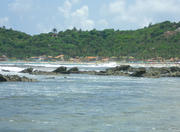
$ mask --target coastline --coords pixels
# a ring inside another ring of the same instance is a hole
[[[80,62],[64,61],[55,61],[57,62],[51,61],[33,61],[17,60],[13,61],[15,60],[11,61],[0,61],[0,64],[7,63],[27,63],[32,64],[36,63],[43,64],[54,64],[58,65],[63,64],[79,64],[96,65],[98,66],[103,65],[101,66],[108,64],[113,66],[111,67],[115,66],[124,65],[129,65],[133,67],[171,67],[175,66],[176,67],[180,67],[180,62],[153,62],[139,61],[133,62],[117,61],[109,61],[105,62],[101,61],[94,61],[84,62]]]

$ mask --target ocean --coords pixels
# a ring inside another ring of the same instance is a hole
[[[180,132],[180,78],[140,78],[117,76],[103,76],[79,74],[61,75],[31,75],[24,73],[18,73],[22,70],[29,67],[40,70],[51,71],[60,66],[65,66],[69,68],[77,66],[81,70],[103,70],[107,68],[116,66],[116,63],[100,64],[77,64],[44,63],[4,62],[0,64],[0,74],[7,74],[25,76],[37,79],[39,82],[6,82],[0,83],[0,132],[154,132]],[[4,70],[9,70],[9,72],[5,72]]]

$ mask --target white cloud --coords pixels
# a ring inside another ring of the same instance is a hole
[[[125,1],[123,0],[119,0],[114,2],[113,2],[109,4],[109,9],[110,13],[123,13],[125,9]]]
[[[12,11],[18,13],[23,13],[28,11],[32,9],[32,0],[16,0],[12,2],[13,3],[8,4],[8,8]]]
[[[72,11],[72,8],[74,5],[75,4],[81,0],[66,0],[63,5],[63,6],[58,7],[58,11],[63,14],[64,17],[66,22],[66,28],[71,28],[75,27],[80,29],[80,28],[84,30],[89,30],[93,29],[94,25],[94,21],[90,19],[89,18],[89,10],[88,6],[85,5],[80,8],[75,10],[76,11]]]
[[[58,11],[60,11],[64,16],[64,17],[68,18],[69,17],[71,12],[72,4],[69,0],[66,0],[63,5],[64,6],[60,7],[62,6],[58,7]]]
[[[0,26],[9,26],[9,18],[7,17],[2,17],[4,18],[0,18]]]
[[[87,18],[89,13],[88,9],[89,11],[88,6],[84,6],[82,7],[79,9],[78,9],[74,12],[72,12],[71,16],[72,14],[72,17],[84,18]]]
[[[180,19],[180,1],[178,0],[168,0],[170,1],[164,0],[135,0],[130,3],[125,0],[116,0],[112,2],[111,2],[107,5],[102,7],[104,11],[105,6],[107,11],[104,13],[109,15],[108,16],[112,18],[112,22],[117,23],[115,24],[121,23],[132,24],[136,24],[136,25],[141,27],[147,25],[151,22],[157,22],[162,21],[169,20],[169,18],[174,19],[174,21],[176,21]]]
[[[89,11],[88,6],[82,6],[82,7],[71,13],[71,16],[72,20],[71,25],[77,27],[77,28],[81,28],[87,30],[93,29],[94,25],[94,21],[88,18],[89,14]]]
[[[72,0],[72,3],[78,3],[82,0]]]

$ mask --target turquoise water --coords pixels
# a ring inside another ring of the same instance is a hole
[[[146,78],[136,78],[112,76],[79,75],[77,74],[72,75],[46,76],[37,76],[25,74],[19,74],[38,79],[40,81],[38,82],[27,83],[17,82],[0,83],[0,131],[5,132],[120,132],[118,131],[127,132],[176,132],[180,131],[180,78],[160,78],[156,79]]]

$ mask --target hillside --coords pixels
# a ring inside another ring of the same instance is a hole
[[[173,23],[166,21],[158,24],[150,25],[142,29],[126,31],[122,31],[110,29],[106,29],[102,31],[93,30],[89,31],[84,31],[75,29],[63,31],[56,33],[51,32],[46,34],[41,34],[32,36],[21,32],[10,29],[0,28],[0,55],[5,55],[9,57],[15,57],[21,59],[28,57],[44,55],[56,56],[60,54],[63,54],[70,57],[81,56],[99,56],[108,57],[115,56],[119,57],[124,56],[132,56],[138,59],[144,59],[160,57],[167,58],[176,57],[180,58],[180,23]]]

